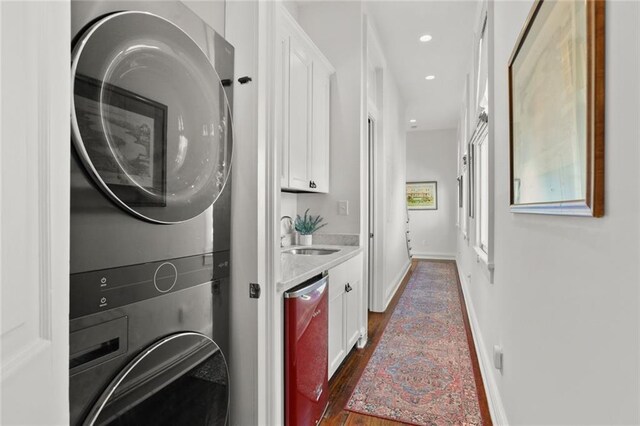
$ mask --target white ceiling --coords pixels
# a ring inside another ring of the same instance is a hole
[[[417,119],[417,128],[411,129],[411,125],[407,122],[407,130],[425,130],[455,128],[459,117],[459,110],[462,100],[466,75],[471,64],[473,33],[476,25],[477,1],[388,1],[367,1],[366,6],[369,15],[378,34],[380,43],[389,66],[407,106],[407,119]],[[423,43],[418,40],[422,34],[429,34],[433,37],[431,41]],[[435,79],[430,81],[425,80],[426,75],[435,75]]]

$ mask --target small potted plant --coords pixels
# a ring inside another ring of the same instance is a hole
[[[299,234],[299,244],[304,246],[308,246],[312,245],[312,234],[323,227],[327,225],[327,223],[323,223],[323,218],[319,215],[314,217],[314,216],[308,214],[309,210],[308,208],[305,212],[303,217],[296,215],[295,225],[295,229]]]

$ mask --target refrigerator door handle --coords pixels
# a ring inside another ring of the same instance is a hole
[[[314,280],[312,279],[302,284],[299,289],[295,288],[284,293],[284,298],[289,299],[294,298],[298,298],[307,295],[320,288],[328,282],[328,277],[329,276],[325,275],[312,284],[308,286],[308,282]]]

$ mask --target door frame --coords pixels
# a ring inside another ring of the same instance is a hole
[[[384,168],[380,161],[384,157],[381,144],[383,123],[378,114],[378,110],[375,105],[369,104],[367,119],[367,131],[366,135],[367,147],[367,172],[366,176],[367,190],[367,207],[366,220],[367,226],[366,231],[367,250],[366,267],[368,278],[368,310],[374,312],[384,312],[386,306],[384,284],[385,265],[382,256],[384,252],[383,247],[385,237],[383,225],[384,221],[384,206],[382,202],[383,197],[375,195],[382,193],[384,186],[383,174]],[[377,80],[381,81],[382,69],[376,69]],[[374,234],[373,238],[369,238],[370,232]],[[369,133],[373,129],[371,138]]]
[[[380,53],[371,48],[370,56],[367,60],[366,78],[371,81],[367,83],[374,86],[375,98],[371,98],[369,93],[365,94],[366,100],[366,114],[363,120],[364,124],[364,141],[366,152],[363,159],[365,173],[362,180],[366,183],[367,207],[362,219],[366,225],[363,232],[367,253],[365,267],[367,279],[367,298],[368,310],[374,312],[384,312],[386,308],[385,292],[384,288],[385,264],[382,257],[385,237],[384,233],[385,211],[381,196],[374,195],[384,193],[384,149],[383,142],[384,120],[382,115],[384,90],[383,85],[383,70]],[[373,138],[369,139],[369,120],[373,121]],[[371,228],[374,232],[373,242],[369,241],[369,234]],[[369,253],[371,247],[374,253]],[[373,199],[369,198],[374,193]]]
[[[368,278],[368,310],[375,311],[378,304],[378,292],[376,289],[380,282],[376,256],[379,252],[376,244],[381,235],[378,235],[376,227],[377,222],[376,205],[377,198],[375,194],[377,186],[376,183],[376,160],[378,156],[376,152],[376,143],[378,139],[376,132],[378,128],[377,114],[373,108],[369,108],[367,119],[367,151],[368,171],[367,175],[368,193],[367,243],[368,255],[366,260],[367,264]]]

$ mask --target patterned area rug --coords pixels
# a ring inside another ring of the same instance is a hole
[[[387,325],[379,343],[367,365],[345,408],[358,413],[418,425],[481,425],[482,421],[459,295],[455,264],[447,262],[419,262]]]

